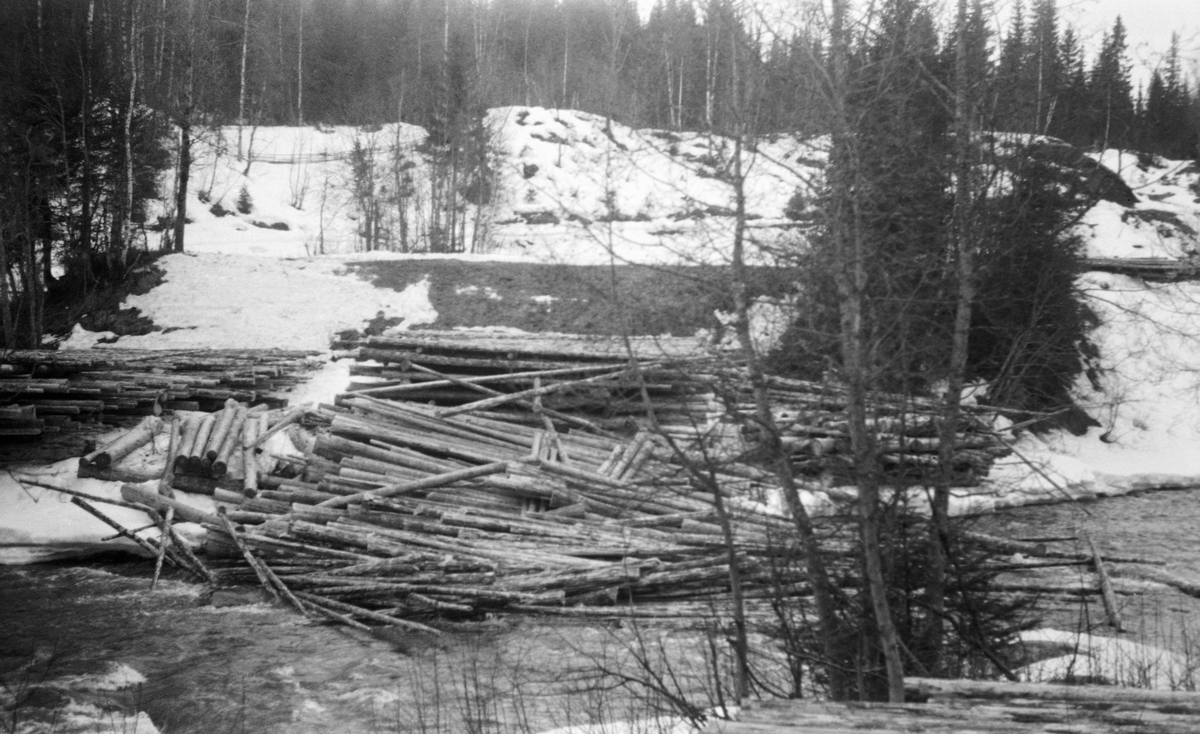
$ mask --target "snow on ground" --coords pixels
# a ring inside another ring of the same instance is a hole
[[[1021,642],[1025,644],[1051,645],[1061,649],[1062,654],[1039,661],[1018,671],[1022,680],[1029,682],[1052,682],[1089,681],[1124,686],[1164,690],[1195,690],[1197,683],[1197,661],[1186,655],[1133,640],[1099,636],[1052,629],[1040,629],[1021,633]]]
[[[1101,425],[1080,437],[1061,432],[1040,438],[1028,437],[1017,446],[1030,461],[1021,468],[1015,458],[993,473],[996,486],[1007,485],[1015,492],[1033,492],[1041,482],[1052,495],[1083,497],[1161,486],[1200,484],[1200,296],[1200,282],[1152,283],[1121,275],[1093,272],[1082,275],[1077,284],[1087,296],[1101,323],[1092,335],[1100,354],[1093,379],[1081,376],[1076,389],[1077,402]],[[1151,165],[1128,153],[1108,151],[1097,159],[1121,175],[1141,200],[1132,210],[1102,201],[1079,224],[1091,257],[1116,258],[1186,258],[1197,251],[1200,228],[1200,170],[1189,162],[1154,159]]]
[[[732,142],[719,136],[632,129],[591,114],[567,110],[509,107],[492,110],[485,119],[496,163],[491,198],[482,208],[468,207],[466,222],[487,238],[470,255],[480,258],[577,264],[727,262],[735,201],[727,170],[734,153]],[[401,225],[395,213],[404,210],[410,235],[407,250],[419,253],[428,249],[431,158],[420,146],[426,136],[419,127],[392,124],[379,127],[243,128],[239,158],[236,127],[221,127],[198,139],[188,196],[186,248],[190,253],[225,253],[272,258],[301,258],[322,254],[351,254],[362,248],[357,233],[361,217],[350,194],[353,178],[351,156],[372,160],[376,195],[385,204],[381,226],[397,240]],[[826,154],[824,146],[785,136],[763,142],[743,157],[751,243],[774,245],[792,224],[783,214],[794,193],[810,194]],[[151,218],[168,215],[170,196],[151,212]],[[749,257],[767,262],[769,255],[752,245]],[[398,187],[406,191],[403,208],[395,200]],[[174,182],[167,176],[161,186],[168,193]]]
[[[137,308],[163,330],[140,336],[122,337],[116,345],[125,348],[168,349],[191,348],[276,348],[327,351],[333,337],[341,330],[358,328],[379,313],[405,318],[402,327],[431,323],[438,317],[429,301],[429,280],[421,280],[400,293],[377,287],[345,273],[339,259],[272,259],[212,253],[205,255],[173,254],[158,262],[165,272],[165,283],[144,295],[129,297],[123,306]],[[91,348],[95,338],[78,330],[62,346],[66,348]]]
[[[0,474],[0,503],[5,509],[0,518],[0,565],[18,565],[86,555],[103,550],[121,550],[136,554],[148,555],[138,543],[123,537],[107,539],[116,534],[112,527],[71,504],[72,495],[52,489],[59,487],[103,500],[121,500],[121,482],[77,478],[78,459],[72,458],[48,465],[11,468]],[[141,511],[104,503],[93,503],[106,515],[126,528],[141,530],[136,534],[144,538],[158,538],[158,532],[147,515]],[[215,512],[215,505],[209,496],[179,493],[179,500],[207,512]],[[181,534],[202,537],[203,530],[190,524],[175,525]],[[165,451],[166,435],[160,433],[158,453]],[[145,484],[157,490],[157,479]]]

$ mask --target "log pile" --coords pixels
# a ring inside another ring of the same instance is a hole
[[[287,403],[284,393],[299,381],[303,372],[313,368],[312,353],[275,351],[153,351],[105,349],[82,351],[11,351],[0,356],[0,444],[17,444],[84,429],[86,425],[125,425],[166,410],[216,411],[228,400],[277,406]]]
[[[556,427],[550,420],[541,429],[501,418],[472,415],[439,416],[437,407],[348,394],[335,406],[310,410],[302,422],[324,424],[305,459],[292,462],[294,476],[259,475],[254,496],[217,487],[213,496],[230,507],[223,519],[207,521],[210,556],[255,557],[253,563],[220,572],[224,580],[266,579],[265,586],[294,595],[301,607],[315,606],[372,623],[404,623],[431,616],[469,617],[495,611],[614,616],[629,614],[629,604],[725,598],[730,563],[710,496],[692,485],[687,468],[661,440],[644,431],[624,439]],[[778,569],[772,556],[788,526],[782,520],[750,511],[737,513],[734,525],[740,567],[754,593],[767,596],[782,587],[789,594],[804,583],[798,568]],[[717,478],[724,493],[750,494],[766,486],[767,475],[750,467],[733,465]]]
[[[762,510],[775,482],[755,456],[756,427],[750,391],[735,359],[687,340],[601,340],[429,332],[398,338],[373,338],[353,350],[355,383],[331,405],[269,409],[257,384],[229,384],[220,404],[202,403],[203,412],[173,411],[167,460],[157,491],[127,484],[124,499],[150,507],[163,519],[202,523],[208,531],[207,549],[220,583],[254,581],[299,610],[359,627],[376,624],[421,626],[432,617],[469,618],[496,611],[619,617],[640,609],[660,618],[663,605],[714,604],[727,600],[730,558],[713,494],[719,492],[729,513],[736,560],[749,598],[808,592],[800,565],[780,562],[781,538],[793,534],[788,522]],[[772,377],[768,386],[796,465],[804,470],[845,465],[844,394],[828,386]],[[875,427],[889,457],[934,457],[933,405],[875,395]],[[955,450],[965,466],[982,470],[1003,445],[968,412]],[[155,430],[149,419],[127,436],[84,457],[80,472],[107,470]],[[826,547],[837,573],[854,576],[848,548],[830,523]],[[199,512],[170,497],[172,490],[210,493],[223,509],[217,514]],[[259,405],[250,404],[236,390],[253,391]],[[925,468],[922,459],[896,466]]]
[[[358,395],[391,400],[428,401],[450,409],[491,397],[497,414],[536,425],[542,421],[531,409],[536,401],[545,415],[581,428],[621,430],[643,422],[649,410],[654,413],[656,430],[692,450],[714,450],[714,443],[724,444],[722,453],[742,452],[751,457],[761,435],[751,392],[732,355],[706,349],[694,339],[666,338],[624,340],[589,337],[548,337],[532,335],[480,336],[455,332],[419,332],[403,338],[370,338],[350,354],[357,360],[350,373],[358,379],[349,388]],[[812,476],[828,472],[844,477],[849,467],[849,435],[844,416],[845,392],[841,386],[771,376],[768,384],[776,421],[799,473]],[[935,419],[938,407],[934,401],[875,393],[870,400],[873,423],[885,467],[894,479],[919,482],[938,461],[939,442]],[[976,485],[997,457],[1010,453],[1006,443],[990,430],[995,410],[966,407],[955,440],[953,484]]]
[[[785,447],[790,450],[796,470],[806,476],[830,471],[837,477],[846,476],[851,466],[850,432],[845,416],[846,392],[842,386],[769,376],[768,391],[776,408],[774,416]],[[869,428],[873,430],[884,468],[893,482],[920,484],[939,463],[940,440],[937,420],[940,407],[934,400],[875,393],[869,399]],[[997,458],[1011,454],[1011,448],[991,429],[996,413],[994,409],[963,406],[955,437],[951,484],[959,486],[976,486]],[[753,416],[749,395],[743,393],[737,406],[738,415]],[[757,429],[752,425],[748,432],[756,435]]]
[[[477,334],[473,333],[424,331],[401,337],[372,337],[347,354],[357,361],[351,368],[351,391],[372,397],[415,402],[433,402],[447,408],[505,394],[524,393],[511,400],[498,401],[496,410],[514,419],[541,422],[529,410],[536,402],[549,417],[587,428],[628,428],[630,417],[645,415],[647,404],[671,418],[679,411],[699,407],[701,414],[709,405],[704,396],[711,392],[705,368],[720,359],[695,338],[642,337],[625,340],[603,337]]]

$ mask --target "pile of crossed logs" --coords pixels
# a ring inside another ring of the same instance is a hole
[[[205,525],[209,568],[166,543],[154,549],[160,556],[221,583],[257,580],[268,592],[302,611],[357,626],[384,624],[425,629],[430,618],[472,618],[491,612],[558,614],[681,616],[688,604],[706,609],[727,596],[731,558],[713,492],[720,492],[741,576],[751,599],[806,592],[801,563],[780,561],[781,539],[791,535],[789,522],[760,510],[774,478],[754,462],[756,432],[748,388],[726,355],[699,351],[691,340],[608,341],[438,334],[372,340],[343,355],[355,359],[352,387],[332,404],[285,409],[228,400],[216,413],[177,412],[170,421],[167,463],[156,490],[126,484],[124,500],[153,508],[164,521],[185,520]],[[769,387],[786,443],[800,467],[845,465],[844,396],[833,387],[771,377]],[[880,441],[891,457],[916,457],[909,467],[926,464],[937,443],[929,434],[933,406],[876,395]],[[1005,449],[977,415],[967,414],[956,455],[973,472]],[[132,432],[81,459],[81,473],[109,472],[160,428],[152,417]],[[201,512],[169,496],[175,490],[212,494],[220,512]],[[854,575],[844,544],[829,540],[830,564]]]

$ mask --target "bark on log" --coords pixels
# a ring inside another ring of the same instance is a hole
[[[246,496],[252,498],[256,496],[258,491],[257,487],[258,467],[255,444],[258,435],[259,421],[257,416],[246,419],[243,426],[242,447],[243,475],[243,491]]]
[[[507,462],[495,462],[483,465],[437,475],[421,480],[396,484],[365,492],[323,501],[317,506],[335,508],[344,507],[352,503],[364,501],[367,497],[388,497],[399,496],[421,490],[445,486],[452,483],[500,473],[508,470]]]
[[[168,449],[164,464],[164,469],[158,483],[158,494],[168,497],[173,496],[172,485],[176,467],[175,461],[177,457],[181,441],[181,435],[182,427],[179,417],[173,417],[171,423],[169,431]]]
[[[194,472],[200,470],[202,460],[206,458],[207,447],[210,436],[219,417],[215,413],[211,413],[204,416],[200,423],[190,451],[187,458],[187,465],[189,470]]]
[[[1180,577],[1165,570],[1151,566],[1122,566],[1113,570],[1112,575],[1121,578],[1130,578],[1158,583],[1170,586],[1194,598],[1200,598],[1200,584]]]
[[[248,411],[239,404],[236,408],[236,413],[231,422],[230,427],[226,435],[210,470],[214,476],[220,477],[226,474],[236,448],[241,444],[241,436],[243,428],[248,416]]]
[[[607,380],[614,380],[631,374],[631,370],[626,368],[615,371],[578,380],[559,382],[541,387],[493,397],[459,406],[438,411],[437,416],[442,417],[447,417],[458,414],[488,409],[523,399],[527,399],[546,395],[580,386],[593,384]],[[645,365],[641,369],[649,369],[656,365]]]
[[[150,507],[164,514],[168,508],[174,508],[176,516],[182,520],[189,522],[218,524],[215,515],[202,511],[182,502],[159,494],[136,485],[126,484],[121,487],[121,494],[124,499],[133,503],[139,503]]]
[[[191,455],[191,451],[204,416],[192,414],[183,418],[180,429],[180,438],[173,464],[175,469],[178,470],[186,468],[187,458]]]
[[[1093,566],[1096,573],[1105,611],[1109,624],[1118,632],[1124,632],[1114,590],[1100,553],[1090,534],[1085,532],[1084,536],[1092,556]]]
[[[162,425],[162,421],[154,415],[144,419],[135,427],[102,449],[97,450],[85,456],[80,459],[80,467],[92,465],[102,469],[116,463],[153,439]]]
[[[942,697],[956,699],[966,699],[1058,701],[1073,703],[1152,705],[1170,706],[1179,710],[1200,714],[1200,693],[1187,691],[1164,691],[1113,686],[1077,685],[941,679],[910,677],[905,679],[905,687],[920,698]]]
[[[240,404],[231,398],[225,401],[224,407],[218,414],[218,419],[211,432],[204,448],[204,455],[211,463],[216,461],[238,414]]]
[[[437,636],[442,635],[439,630],[419,623],[382,614],[341,602],[304,592],[296,592],[297,596],[316,605],[325,607],[336,611],[389,625],[401,627]]]
[[[71,502],[111,527],[121,536],[132,540],[148,552],[151,557],[157,556],[158,549],[147,540],[126,528],[93,506],[87,501],[78,496],[72,496]],[[171,562],[174,566],[175,561],[171,558]]]

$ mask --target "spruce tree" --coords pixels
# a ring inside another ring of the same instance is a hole
[[[1092,68],[1089,81],[1090,113],[1089,131],[1092,145],[1101,148],[1124,148],[1130,145],[1135,113],[1127,52],[1126,32],[1122,19],[1118,16],[1111,31],[1105,34],[1100,51]]]
[[[1032,116],[1029,122],[1028,132],[1042,134],[1047,132],[1055,114],[1059,95],[1063,83],[1064,66],[1060,51],[1056,0],[1036,0],[1033,7],[1033,18],[1030,26],[1027,50],[1022,77],[1025,85],[1021,95],[1031,100]]]

